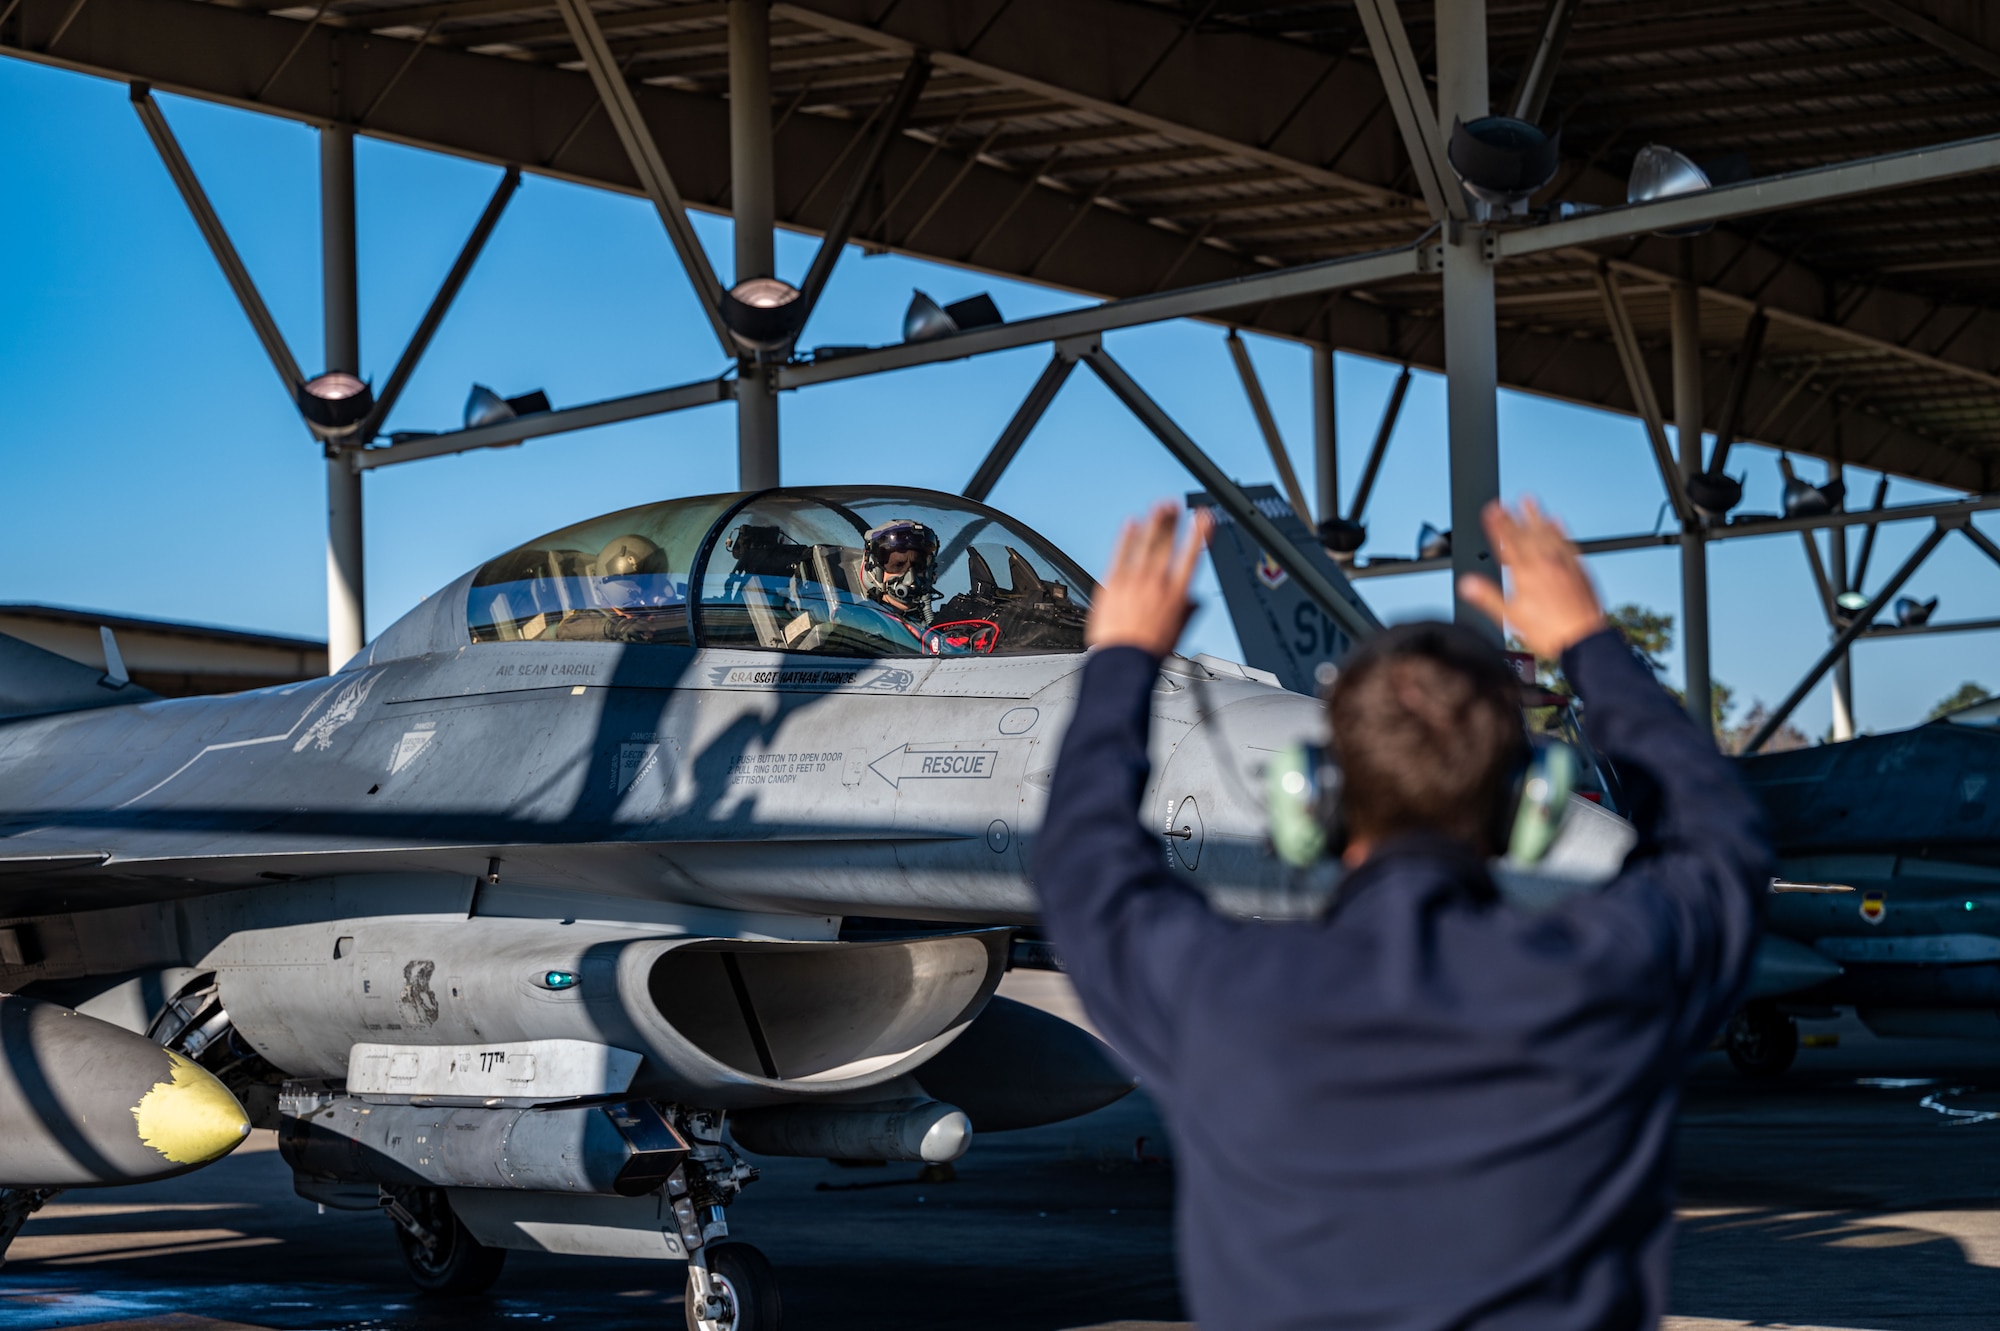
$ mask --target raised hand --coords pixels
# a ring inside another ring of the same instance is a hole
[[[1523,498],[1517,511],[1510,511],[1497,500],[1486,505],[1482,522],[1511,587],[1506,595],[1489,579],[1470,576],[1460,579],[1457,589],[1460,598],[1497,622],[1510,625],[1526,648],[1542,659],[1557,659],[1565,649],[1605,627],[1605,618],[1596,592],[1575,545],[1557,520],[1542,513],[1532,498]]]
[[[1135,646],[1159,658],[1171,653],[1195,607],[1187,591],[1212,526],[1212,517],[1205,512],[1196,513],[1185,541],[1175,550],[1181,510],[1178,504],[1162,501],[1145,518],[1125,523],[1109,570],[1094,594],[1086,630],[1086,640],[1092,647]]]

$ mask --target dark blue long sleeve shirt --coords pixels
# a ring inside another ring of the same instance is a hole
[[[1339,908],[1322,919],[1275,924],[1216,915],[1137,817],[1149,773],[1147,738],[1156,660],[1130,647],[1095,653],[1062,749],[1034,862],[1045,922],[1091,1018],[1140,1073],[1175,1138],[1182,1279],[1192,1312],[1205,1331],[1354,1327],[1378,1331],[1610,1331],[1651,1326],[1664,1310],[1672,1229],[1671,1134],[1681,1075],[1729,1013],[1747,977],[1758,933],[1757,895],[1772,871],[1759,814],[1726,762],[1612,632],[1578,643],[1562,664],[1586,704],[1589,739],[1620,768],[1641,840],[1614,883],[1535,915],[1493,899],[1481,864],[1448,842],[1406,839],[1382,845],[1344,884]]]

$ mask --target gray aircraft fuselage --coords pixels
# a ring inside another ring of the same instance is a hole
[[[216,698],[163,700],[0,723],[0,854],[15,870],[0,880],[9,915],[123,904],[335,874],[434,872],[485,877],[493,860],[506,887],[797,916],[802,937],[821,931],[819,916],[863,915],[1024,924],[1036,914],[1027,858],[1083,660],[1080,654],[984,659],[850,659],[613,643],[449,643],[449,624],[428,650],[397,657],[376,646],[332,678]],[[1171,661],[1155,694],[1158,823],[1185,798],[1198,800],[1205,841],[1191,874],[1218,887],[1270,887],[1278,877],[1261,850],[1261,812],[1243,798],[1262,753],[1307,733],[1319,720],[1312,700],[1187,662]]]
[[[1843,968],[1843,973],[1787,999],[1798,1002],[1856,1006],[1869,1024],[1890,1033],[2000,1036],[2000,816],[2000,733],[1987,726],[1938,722],[1891,734],[1742,759],[1745,782],[1766,810],[1781,863],[1781,879],[1769,901],[1770,932],[1808,945]]]

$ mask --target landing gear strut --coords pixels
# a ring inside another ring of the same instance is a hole
[[[1769,1003],[1750,1003],[1731,1020],[1726,1033],[1727,1055],[1737,1071],[1747,1077],[1758,1078],[1775,1076],[1787,1070],[1796,1058],[1800,1038],[1796,1021]]]
[[[725,1206],[758,1174],[722,1142],[723,1116],[714,1112],[692,1111],[680,1123],[691,1148],[687,1160],[666,1183],[666,1192],[680,1225],[682,1240],[689,1256],[685,1306],[687,1331],[780,1331],[782,1320],[781,1296],[770,1263],[755,1246],[729,1240]]]

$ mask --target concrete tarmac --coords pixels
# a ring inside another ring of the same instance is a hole
[[[1690,1086],[1681,1128],[1682,1227],[1668,1331],[1720,1331],[1735,1327],[1958,1331],[2000,1326],[2000,1212],[1994,1205],[2000,1126],[2000,1045],[1878,1040],[1847,1020],[1806,1027],[1840,1045],[1805,1049],[1794,1072],[1764,1085],[1741,1081],[1718,1054],[1703,1061]],[[775,1262],[791,1326],[806,1331],[923,1327],[1160,1331],[1182,1324],[1171,1256],[1171,1162],[1154,1109],[1137,1095],[1081,1121],[980,1139],[949,1183],[919,1182],[911,1165],[852,1170],[817,1161],[759,1160],[765,1174],[732,1211],[732,1224]],[[187,1178],[145,1188],[66,1193],[30,1221],[0,1276],[0,1329],[115,1328],[119,1331],[231,1331],[236,1328],[456,1331],[507,1325],[654,1330],[682,1325],[679,1266],[515,1253],[491,1295],[461,1302],[419,1299],[404,1282],[388,1221],[376,1215],[317,1211],[295,1196],[268,1132],[226,1160]]]

